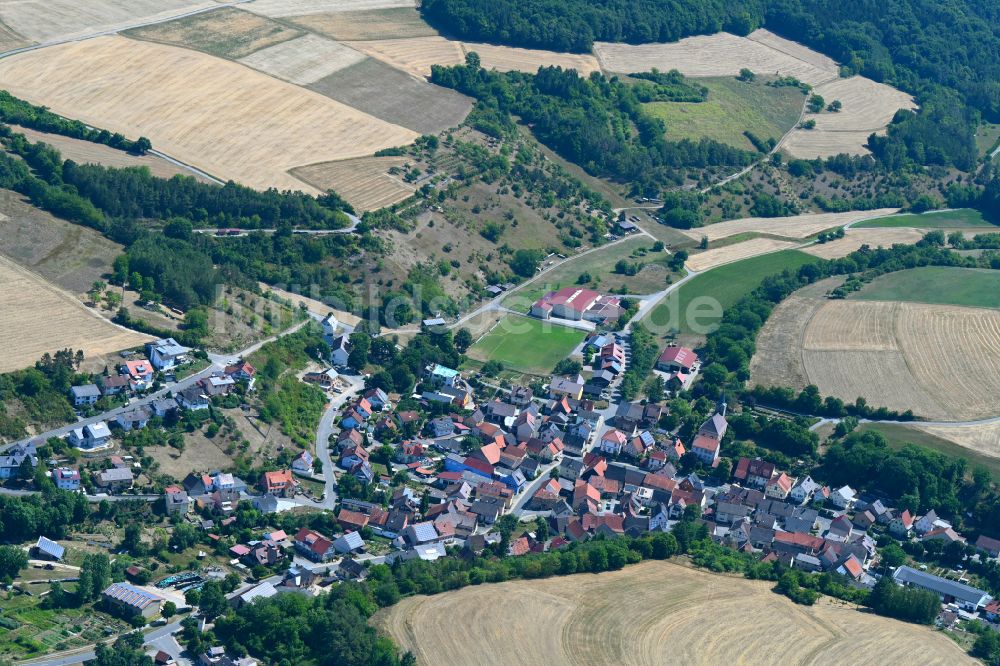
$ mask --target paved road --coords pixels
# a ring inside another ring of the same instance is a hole
[[[316,444],[317,457],[321,460],[325,479],[324,500],[316,505],[324,509],[333,511],[338,498],[336,490],[336,480],[334,472],[334,465],[329,447],[329,440],[333,434],[335,418],[341,407],[352,397],[364,388],[362,377],[341,375],[345,379],[351,383],[351,387],[340,394],[331,402],[321,418],[317,431]]]
[[[525,506],[537,490],[547,483],[550,477],[551,470],[557,467],[560,462],[556,461],[538,469],[538,477],[524,488],[519,494],[514,497],[510,512],[516,516],[520,516]]]

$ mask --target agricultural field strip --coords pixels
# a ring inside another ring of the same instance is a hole
[[[300,37],[271,46],[239,59],[238,62],[262,72],[297,85],[304,86],[314,83],[334,73],[367,58],[363,53],[335,41],[311,34],[307,34]]]
[[[688,269],[697,272],[708,270],[722,265],[757,256],[795,247],[800,243],[767,238],[755,238],[735,244],[709,250],[691,255],[685,264]]]
[[[818,243],[802,248],[803,252],[825,259],[841,258],[857,250],[864,245],[874,248],[881,247],[890,247],[894,244],[913,244],[922,239],[925,232],[921,230],[908,228],[868,228],[852,227],[845,230],[845,236],[822,244]]]
[[[841,213],[811,213],[794,216],[770,218],[744,218],[715,223],[687,230],[680,231],[697,242],[703,237],[707,237],[710,242],[740,233],[753,232],[767,233],[792,238],[804,239],[822,231],[872,218],[881,217],[897,212],[895,207],[868,211],[853,211]]]
[[[417,133],[375,118],[326,97],[257,72],[243,66],[194,51],[115,36],[56,46],[0,60],[0,84],[16,95],[88,123],[130,136],[147,135],[160,150],[204,171],[254,187],[307,189],[301,181],[285,173],[295,166],[368,155],[381,148],[406,144],[416,138]]]
[[[360,212],[381,208],[404,200],[413,194],[416,188],[386,172],[392,167],[401,167],[409,160],[404,156],[388,156],[364,158],[315,164],[294,168],[291,174],[320,190],[333,188]]]
[[[222,3],[209,0],[19,0],[0,3],[0,20],[14,31],[29,40],[45,45],[107,34],[138,26],[164,22],[202,11],[209,11],[229,3]]]
[[[986,424],[966,425],[928,425],[916,424],[912,426],[919,430],[951,442],[968,449],[991,457],[1000,458],[1000,421]]]
[[[140,345],[153,338],[118,326],[102,318],[71,295],[27,269],[0,255],[0,327],[0,340],[4,341],[3,354],[0,354],[0,372],[7,372],[30,366],[46,352],[51,353],[63,348],[82,349],[87,356],[95,356]]]
[[[697,77],[735,75],[744,67],[762,75],[794,76],[804,82],[815,85],[838,78],[838,68],[834,62],[818,54],[807,54],[808,49],[782,39],[766,31],[760,30],[747,37],[740,37],[727,33],[691,37],[672,43],[636,45],[596,42],[594,52],[604,70],[620,73],[647,71],[653,66],[665,72],[675,68],[686,76]]]
[[[416,0],[254,0],[245,6],[250,11],[266,16],[280,18],[316,14],[339,12],[360,11],[391,8],[408,7],[416,7]]]

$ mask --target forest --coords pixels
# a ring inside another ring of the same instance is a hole
[[[465,64],[449,67],[433,66],[431,80],[438,85],[454,89],[477,99],[477,107],[472,120],[484,115],[501,128],[512,126],[511,116],[517,116],[529,123],[538,139],[567,159],[581,166],[591,174],[629,182],[642,189],[682,178],[685,168],[727,167],[735,170],[754,162],[754,154],[709,139],[670,141],[665,136],[667,129],[663,121],[648,114],[641,105],[644,98],[661,94],[666,97],[676,94],[676,85],[643,80],[638,89],[616,78],[609,79],[596,72],[587,79],[579,77],[576,71],[542,66],[535,75],[516,72],[501,73],[481,67],[478,55],[469,53]]]

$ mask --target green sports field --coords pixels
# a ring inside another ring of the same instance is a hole
[[[994,270],[951,267],[921,267],[887,274],[878,278],[851,296],[860,300],[903,301],[962,306],[1000,308],[1000,271]]]
[[[709,305],[699,306],[699,303],[717,302],[722,310],[731,306],[759,286],[765,277],[790,269],[795,270],[806,264],[816,262],[817,258],[796,250],[785,250],[721,266],[702,273],[683,285],[655,307],[642,321],[654,332],[665,334],[673,328],[681,333],[703,335],[706,331],[694,330],[703,326],[713,326],[719,323],[721,316],[699,316],[697,321],[692,321],[690,313],[710,311]]]
[[[909,227],[942,229],[955,228],[973,228],[980,227],[996,229],[996,225],[985,219],[979,211],[972,209],[958,209],[946,211],[936,211],[919,214],[902,214],[876,218],[859,223],[852,226],[859,228]]]
[[[559,361],[568,357],[573,350],[585,337],[584,331],[554,324],[536,319],[509,314],[490,332],[468,349],[467,354],[470,358],[484,362],[493,360],[501,362],[506,368],[528,374],[543,375],[550,373]]]

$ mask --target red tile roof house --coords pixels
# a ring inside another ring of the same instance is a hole
[[[685,347],[667,347],[659,357],[656,365],[657,369],[667,372],[676,372],[689,373],[699,359],[696,353]]]
[[[1000,540],[983,535],[981,535],[975,543],[975,547],[979,550],[985,553],[991,557],[996,557],[1000,556]]]
[[[294,479],[291,470],[283,470],[279,471],[265,472],[263,476],[263,484],[265,492],[276,496],[283,497],[293,494],[298,482]]]
[[[363,513],[341,508],[337,518],[337,523],[346,530],[353,530],[358,531],[368,525],[369,517]]]
[[[335,551],[332,541],[317,532],[303,528],[295,535],[294,544],[296,550],[310,559],[319,562],[327,561],[335,556]]]
[[[621,454],[623,447],[626,443],[628,438],[625,434],[618,430],[614,429],[608,431],[602,436],[600,444],[600,450],[613,455],[617,455]]]
[[[889,528],[889,532],[895,537],[903,539],[909,536],[913,526],[914,518],[908,510],[904,510],[901,514],[891,521]]]

